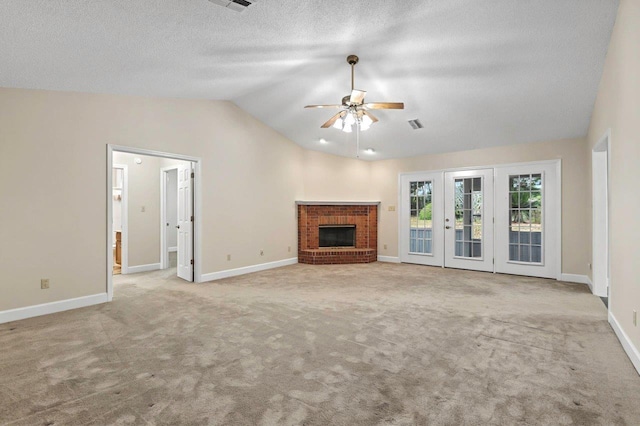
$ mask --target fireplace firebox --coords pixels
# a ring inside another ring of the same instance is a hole
[[[321,225],[319,228],[319,247],[355,247],[355,237],[356,225]]]

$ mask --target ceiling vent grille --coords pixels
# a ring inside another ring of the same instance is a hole
[[[213,3],[221,6],[238,12],[242,12],[252,4],[256,2],[256,0],[249,1],[243,0],[208,0]]]
[[[418,118],[413,120],[409,120],[408,122],[412,128],[412,129],[416,130],[421,129],[424,127]]]

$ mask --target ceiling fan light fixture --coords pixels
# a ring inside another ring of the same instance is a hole
[[[356,118],[355,118],[353,113],[348,113],[344,118],[344,125],[347,126],[351,126],[356,123]]]
[[[366,91],[355,89],[355,66],[360,59],[355,55],[348,55],[347,61],[351,67],[351,94],[342,98],[341,104],[321,105],[306,105],[305,108],[339,108],[340,111],[323,124],[321,128],[333,127],[346,133],[352,133],[355,126],[356,134],[356,158],[359,158],[359,145],[360,131],[365,131],[369,129],[371,125],[380,120],[368,110],[389,109],[404,109],[404,104],[401,102],[382,102],[364,103]]]

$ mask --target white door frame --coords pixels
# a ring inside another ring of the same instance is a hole
[[[167,172],[174,170],[178,170],[178,165],[161,168],[160,173],[160,210],[161,214],[160,227],[160,238],[161,242],[160,247],[160,269],[166,269],[169,265],[169,261],[168,257],[169,249],[166,237],[166,207],[167,209],[166,200],[166,182]]]
[[[529,162],[509,163],[501,164],[481,165],[462,167],[442,169],[411,172],[403,172],[398,174],[398,195],[397,204],[400,208],[399,216],[401,216],[403,207],[402,192],[402,181],[404,176],[420,175],[427,173],[440,173],[482,169],[494,169],[494,178],[495,176],[495,168],[508,167],[526,166],[538,164],[553,164],[557,166],[558,173],[557,180],[557,192],[559,200],[556,207],[556,211],[553,213],[557,221],[556,231],[558,246],[558,258],[556,264],[556,280],[562,280],[562,249],[563,245],[562,240],[562,177],[561,160],[556,159],[552,160],[545,160]],[[401,237],[398,237],[398,253],[400,257],[403,242]],[[398,230],[399,236],[402,235],[402,221],[398,219]]]
[[[611,130],[609,128],[592,149],[592,262],[593,294],[602,297],[608,297],[610,292],[610,230],[609,197],[610,191],[609,180],[611,141]],[[611,300],[609,298],[609,310]]]
[[[128,166],[121,164],[113,164],[111,169],[123,169],[123,184],[121,206],[121,265],[121,274],[128,274]],[[113,206],[109,210],[108,220],[111,220],[111,224],[113,228]],[[114,240],[110,243],[113,248]],[[109,180],[110,184],[112,185],[112,180]],[[113,264],[111,268],[113,275]],[[113,189],[111,189],[111,194],[113,193]]]
[[[152,150],[107,144],[107,177],[106,181],[107,193],[107,236],[106,240],[107,254],[106,259],[107,291],[108,301],[113,300],[113,247],[113,226],[111,218],[112,210],[112,180],[113,152],[119,152],[188,161],[193,162],[194,183],[194,282],[202,282],[202,223],[201,170],[202,162],[201,158]]]

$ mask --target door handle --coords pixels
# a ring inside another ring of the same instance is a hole
[[[175,226],[177,227],[175,228],[180,229],[180,226],[178,225]]]
[[[452,227],[450,226],[445,226],[445,229],[449,229]]]

